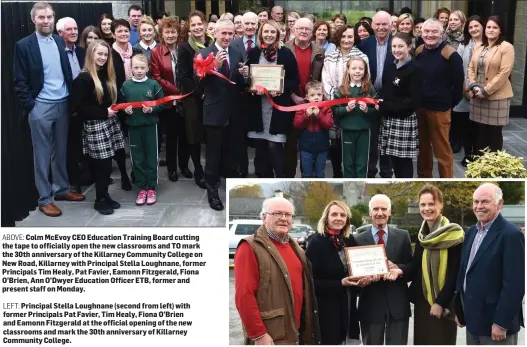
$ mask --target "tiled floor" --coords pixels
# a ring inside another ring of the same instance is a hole
[[[145,226],[216,227],[225,226],[226,221],[225,211],[219,212],[210,209],[205,191],[196,186],[193,180],[184,179],[180,174],[180,180],[176,183],[168,181],[166,169],[160,166],[159,174],[158,201],[155,205],[139,207],[134,204],[137,193],[137,188],[129,192],[121,191],[119,171],[114,167],[113,177],[115,182],[110,188],[110,195],[123,206],[110,216],[102,216],[93,209],[94,193],[94,186],[87,187],[86,192],[87,198],[85,202],[74,203],[66,202],[58,202],[57,204],[63,211],[63,216],[56,218],[50,218],[37,211],[31,212],[29,216],[17,225],[20,226]],[[514,118],[504,130],[504,150],[513,155],[523,157],[525,166],[527,163],[527,118]],[[455,154],[454,171],[455,178],[463,178],[465,169],[460,163],[463,157],[463,152]],[[250,148],[249,152],[251,177],[255,177],[252,159],[254,155],[254,149]],[[332,177],[332,168],[328,160],[325,173],[328,178]],[[223,180],[220,192],[221,199],[225,204],[225,183]],[[438,178],[437,165],[435,163],[434,176]],[[298,171],[297,177],[301,177]]]

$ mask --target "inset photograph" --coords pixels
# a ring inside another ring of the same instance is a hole
[[[340,345],[345,344],[448,345],[489,344],[495,341],[524,345],[526,332],[523,327],[525,280],[525,181],[399,181],[395,180],[337,181],[279,181],[229,180],[229,256],[230,344]]]

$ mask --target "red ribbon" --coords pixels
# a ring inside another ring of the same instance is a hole
[[[378,105],[380,100],[371,98],[350,98],[329,100],[317,102],[307,103],[291,106],[282,106],[275,103],[269,94],[267,89],[260,85],[254,85],[255,89],[260,92],[263,92],[267,97],[272,106],[280,111],[285,112],[290,112],[306,110],[311,107],[329,107],[337,105],[346,104],[354,100],[358,102],[363,102],[369,104]]]
[[[203,59],[201,53],[194,57],[194,64],[193,66],[196,73],[200,80],[208,74],[217,76],[223,79],[232,84],[237,84],[231,81],[223,75],[214,70],[215,63],[212,51],[207,58]],[[130,106],[133,108],[152,107],[158,106],[164,103],[170,102],[176,100],[180,100],[192,94],[195,91],[193,91],[184,95],[177,95],[167,96],[157,100],[152,101],[134,102],[116,104],[111,106],[111,109],[115,111],[123,110]]]

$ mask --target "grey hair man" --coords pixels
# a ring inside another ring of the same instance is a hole
[[[385,280],[379,276],[371,276],[366,282],[360,285],[364,287],[359,300],[358,311],[362,337],[363,345],[382,345],[386,343],[401,345],[407,345],[409,319],[411,315],[410,304],[407,292],[407,279],[396,276],[394,280]],[[389,226],[388,221],[391,214],[391,202],[388,196],[379,193],[371,198],[369,204],[370,216],[373,224],[354,237],[358,246],[381,245],[385,248],[387,257],[392,267],[401,270],[403,276],[410,266],[412,261],[412,249],[408,231]]]
[[[264,201],[261,214],[263,225],[252,235],[240,241],[234,257],[235,271],[235,303],[242,322],[246,344],[268,345],[279,344],[291,345],[306,344],[320,344],[320,334],[318,326],[318,316],[311,269],[303,250],[288,234],[291,229],[294,212],[294,208],[291,202],[281,197],[274,197]],[[283,312],[280,326],[273,323],[268,317],[278,310]]]
[[[525,290],[525,238],[523,233],[514,225],[506,220],[500,213],[503,203],[503,193],[497,185],[490,183],[484,183],[477,188],[473,195],[473,210],[478,222],[467,231],[463,246],[456,288],[456,322],[460,327],[466,326],[466,340],[468,345],[483,344],[501,344],[510,345],[518,343],[518,333],[523,322],[522,301]]]
[[[39,210],[48,216],[58,217],[63,212],[54,204],[54,200],[80,201],[85,199],[84,195],[75,193],[70,191],[66,166],[68,126],[68,98],[72,81],[72,74],[66,53],[66,49],[63,39],[53,33],[55,15],[51,5],[45,2],[38,2],[33,5],[31,12],[32,21],[35,25],[36,32],[18,41],[15,46],[13,70],[14,80],[14,88],[28,117],[33,146],[35,179],[36,186],[39,193]],[[49,181],[49,172],[51,166],[53,185]]]
[[[249,53],[252,49],[256,47],[257,43],[257,35],[256,35],[258,28],[258,18],[255,12],[246,12],[241,19],[244,33],[242,37],[236,39],[231,43],[231,47],[243,53],[244,57],[244,60],[246,60]]]
[[[461,101],[463,95],[464,75],[462,58],[453,47],[447,44],[443,39],[444,28],[441,22],[433,18],[425,21],[422,28],[422,37],[425,44],[416,48],[415,56],[420,65],[424,67],[422,75],[423,95],[422,106],[416,112],[418,118],[419,136],[418,178],[431,178],[433,174],[433,155],[437,157],[439,174],[441,178],[453,178],[453,154],[450,142],[451,109]]]
[[[271,10],[271,16],[274,21],[279,22],[283,22],[284,14],[284,9],[280,6],[274,6]]]

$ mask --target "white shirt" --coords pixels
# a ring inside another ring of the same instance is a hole
[[[150,49],[151,50],[156,47],[157,43],[156,41],[152,41],[154,42],[149,46],[147,46],[147,45],[142,42],[144,41],[140,41],[139,43],[144,50],[147,50],[149,47]]]

